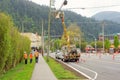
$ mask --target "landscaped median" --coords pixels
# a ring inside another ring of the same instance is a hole
[[[32,75],[32,73],[34,68],[35,62],[31,63],[31,65],[28,61],[28,64],[24,64],[24,62],[23,62],[19,64],[14,68],[13,68],[4,74],[2,75],[0,75],[0,80],[30,80],[30,79]]]
[[[53,59],[51,58],[49,58],[49,62],[47,62],[49,66],[55,75],[58,80],[81,80],[86,79],[82,77],[84,76],[78,76],[76,75],[72,72],[68,70],[59,63]],[[43,58],[46,60],[46,57]]]

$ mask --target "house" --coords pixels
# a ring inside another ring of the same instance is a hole
[[[36,33],[37,34],[31,33],[21,33],[21,35],[28,37],[30,39],[31,43],[30,47],[35,47],[39,48],[41,45],[41,36],[40,36]]]
[[[120,33],[116,33],[112,34],[104,35],[104,40],[109,39],[112,44],[114,41],[114,36],[117,35],[119,40],[120,40]],[[103,37],[102,33],[100,33],[98,39],[99,37],[99,41],[103,41]]]

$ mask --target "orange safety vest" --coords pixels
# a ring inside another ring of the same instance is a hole
[[[37,52],[35,52],[35,57],[38,57],[39,55],[39,53]]]
[[[24,57],[24,59],[27,59],[27,54],[25,52]]]
[[[30,55],[30,59],[32,59],[33,55],[31,53]]]

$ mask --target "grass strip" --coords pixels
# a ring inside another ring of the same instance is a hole
[[[71,71],[67,70],[60,64],[53,59],[51,58],[49,58],[49,62],[47,62],[49,66],[55,75],[58,80],[69,80],[67,79],[72,80],[81,80],[84,79],[77,76],[73,73]],[[46,60],[46,57],[43,58]]]
[[[30,79],[32,75],[32,73],[34,68],[35,62],[31,63],[31,65],[28,61],[28,64],[24,64],[24,62],[23,62],[19,64],[14,68],[12,68],[12,69],[8,71],[4,74],[0,76],[0,80],[30,80]]]

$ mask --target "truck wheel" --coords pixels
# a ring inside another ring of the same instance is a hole
[[[62,59],[63,62],[65,62],[65,59]]]
[[[77,59],[75,59],[75,62],[77,62]]]

